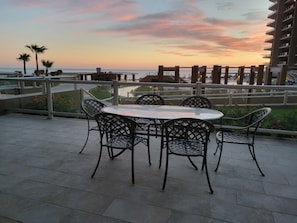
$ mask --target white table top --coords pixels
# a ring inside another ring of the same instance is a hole
[[[109,106],[102,108],[102,111],[105,112],[120,115],[131,117],[142,118],[152,119],[167,120],[179,118],[193,118],[205,120],[213,120],[221,118],[224,114],[221,112],[213,109],[199,108],[195,108],[178,106],[160,105],[130,105],[127,104],[123,105],[117,105]]]

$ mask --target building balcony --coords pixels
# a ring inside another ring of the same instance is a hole
[[[274,11],[276,11],[278,6],[278,2],[276,1],[275,0],[274,4],[269,7],[269,10]]]
[[[285,3],[286,4],[291,4],[296,2],[296,0],[286,0]]]
[[[275,31],[275,29],[271,29],[267,31],[266,34],[269,35],[274,35]]]
[[[293,4],[292,4],[284,10],[284,14],[291,13],[294,9],[295,5]]]
[[[288,32],[288,34],[284,35],[279,39],[281,40],[286,40],[291,38],[291,36]]]
[[[83,119],[63,118],[57,117],[51,120],[39,115],[6,114],[0,117],[0,148],[1,158],[0,179],[1,199],[0,218],[1,222],[159,222],[239,222],[243,223],[254,222],[268,223],[275,222],[295,222],[297,214],[297,186],[296,177],[297,161],[296,140],[292,139],[258,136],[255,142],[257,157],[265,176],[261,176],[246,147],[240,146],[225,145],[219,170],[214,172],[218,156],[213,154],[216,147],[214,134],[209,142],[207,163],[214,194],[209,193],[204,170],[195,171],[185,157],[170,157],[167,185],[163,192],[161,189],[164,172],[164,165],[159,169],[160,138],[154,138],[151,142],[152,167],[148,165],[146,147],[140,143],[135,149],[135,185],[131,185],[130,162],[130,152],[125,153],[113,160],[109,159],[107,153],[103,151],[100,165],[94,179],[91,175],[98,158],[98,132],[91,133],[87,146],[82,154],[78,153],[82,146],[86,135],[87,122]],[[194,162],[202,166],[201,159],[197,158]],[[95,121],[90,122],[95,125]]]
[[[268,27],[270,27],[274,28],[276,23],[275,24],[275,20],[274,20],[267,24]]]
[[[289,25],[284,26],[281,31],[283,31],[284,33],[284,31],[288,32],[292,30],[293,28],[292,24],[287,24]]]
[[[274,11],[268,15],[268,18],[275,20],[277,16],[277,11]]]
[[[293,14],[289,14],[291,15],[286,16],[283,20],[284,23],[292,22],[294,17]]]
[[[278,64],[278,66],[285,65],[287,65],[287,61],[279,61]]]
[[[271,59],[269,58],[271,58],[271,54],[267,54],[262,56],[264,57],[263,58]]]
[[[290,47],[289,43],[285,43],[287,44],[283,44],[278,48],[281,49],[285,49]]]
[[[264,41],[267,43],[273,43],[274,38],[269,38]]]
[[[287,58],[288,57],[288,53],[282,53],[277,56],[280,58]]]

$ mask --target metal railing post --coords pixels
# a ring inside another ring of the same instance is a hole
[[[232,103],[232,95],[233,94],[229,93],[229,104],[231,107]]]
[[[197,96],[201,95],[202,89],[202,83],[200,82],[196,82],[196,96]]]
[[[284,93],[284,102],[283,100],[284,105],[286,105],[288,101],[288,93],[287,89]]]
[[[113,84],[113,92],[114,92],[112,104],[114,105],[118,105],[118,98],[119,94],[118,93],[118,89],[119,85],[118,87],[118,81],[114,80],[112,86]]]
[[[52,119],[53,117],[53,103],[52,96],[51,87],[51,83],[49,78],[46,78],[45,82],[46,81],[47,97],[48,113],[48,119]]]
[[[46,82],[47,81],[43,82],[42,83],[42,93],[45,94],[47,93],[46,87],[47,89]],[[45,79],[45,77],[42,78]]]

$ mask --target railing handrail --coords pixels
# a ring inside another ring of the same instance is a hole
[[[109,85],[115,81],[106,81],[84,80],[63,80],[59,79],[58,80],[59,76],[54,77],[56,78],[50,77],[27,77],[5,78],[0,78],[0,80],[11,81],[38,82],[44,82],[48,78],[50,82],[57,83],[61,83],[84,84],[100,84]],[[201,83],[202,87],[218,88],[222,88],[245,89],[255,89],[276,90],[297,90],[297,85],[262,85],[228,84],[219,84],[205,83]],[[120,81],[116,81],[120,87],[121,85],[132,86],[143,86],[147,85],[154,86],[163,86],[184,87],[195,87],[196,84],[201,82],[193,83],[176,83],[154,82],[134,82]]]
[[[54,115],[60,115],[61,112],[54,112],[53,109],[52,94],[56,92],[51,87],[53,83],[73,84],[76,90],[78,84],[88,85],[86,84],[95,85],[108,85],[112,87],[114,94],[112,100],[113,105],[119,103],[119,97],[117,91],[121,86],[147,86],[175,88],[176,87],[182,87],[195,89],[195,94],[205,94],[203,90],[220,89],[225,89],[256,90],[252,91],[239,92],[235,94],[227,92],[218,93],[217,91],[207,94],[208,97],[223,100],[227,98],[227,105],[232,105],[236,104],[235,100],[241,97],[251,99],[261,97],[261,95],[267,95],[271,98],[282,97],[282,102],[276,103],[270,103],[271,106],[290,105],[296,105],[297,103],[288,102],[288,95],[296,97],[297,91],[297,85],[235,85],[215,84],[203,83],[199,82],[195,83],[174,83],[152,82],[138,82],[116,81],[104,81],[82,80],[73,80],[57,79],[58,77],[53,78],[49,77],[20,77],[16,78],[0,78],[0,80],[23,82],[30,82],[43,83],[48,87],[40,87],[42,91],[38,94],[46,95],[48,99],[48,111],[39,111],[40,114],[47,114],[50,120]],[[185,95],[177,95],[173,96],[168,96],[168,100],[172,100],[181,99]],[[256,106],[255,102],[242,105],[243,106]],[[30,96],[37,93],[31,93],[29,94],[24,94],[23,98]],[[285,134],[289,134],[296,135],[296,131],[288,133],[284,130]],[[22,84],[17,84],[21,89],[24,85]],[[14,96],[17,98],[23,97],[19,95]],[[69,115],[75,116],[75,113],[71,114],[66,113]],[[271,130],[275,133],[279,131]],[[21,109],[17,109],[15,110],[21,111]],[[241,103],[236,105],[241,106]],[[86,93],[90,94],[87,90]],[[78,118],[79,114],[76,115]],[[223,103],[218,103],[219,105]]]

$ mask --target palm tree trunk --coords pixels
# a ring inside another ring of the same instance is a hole
[[[35,54],[36,58],[36,66],[37,70],[36,68],[38,74],[39,69],[38,66],[38,58],[37,53]]]
[[[26,74],[26,61],[24,59],[23,62],[24,74]]]

